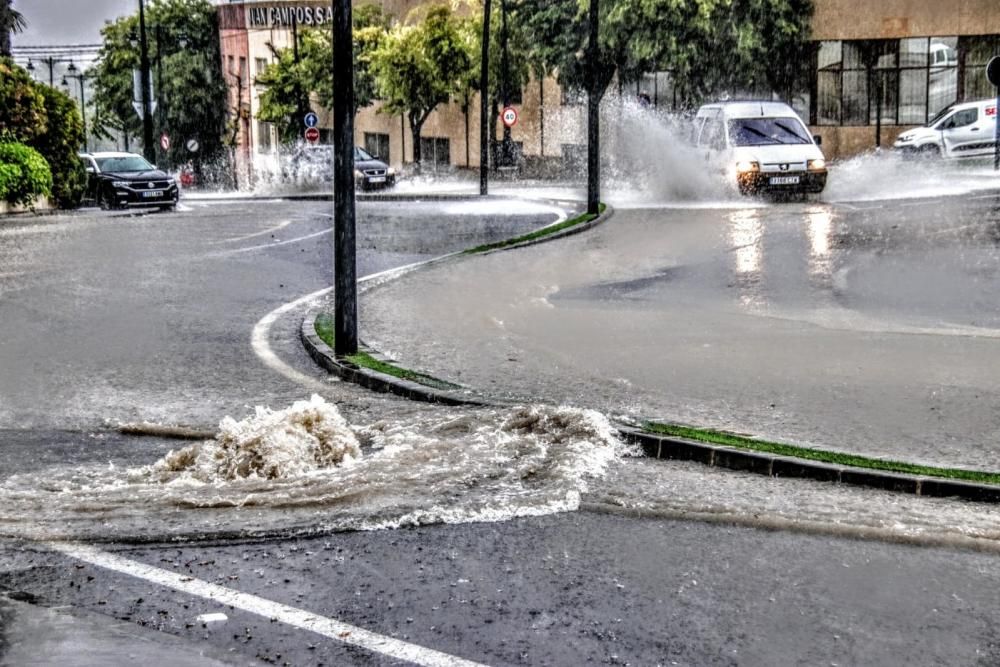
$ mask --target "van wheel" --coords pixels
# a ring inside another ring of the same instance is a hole
[[[941,158],[941,152],[939,147],[933,144],[928,144],[920,148],[918,154],[922,159],[935,160]]]

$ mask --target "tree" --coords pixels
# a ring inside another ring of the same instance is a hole
[[[221,68],[216,10],[208,0],[153,0],[146,9],[147,31],[151,47],[151,76],[159,106],[153,117],[157,133],[167,132],[172,138],[170,151],[159,155],[173,165],[194,159],[196,170],[200,171],[202,162],[216,159],[222,153],[227,109],[218,102],[226,98],[226,87]],[[138,14],[121,18],[102,29],[104,41],[94,79],[95,99],[98,117],[105,131],[111,128],[141,137],[141,121],[133,107],[133,71],[139,67],[139,50],[133,43],[139,41]],[[185,147],[186,139],[198,140],[200,151],[192,156]]]
[[[663,68],[672,72],[682,104],[693,106],[707,98],[725,93],[771,91],[787,95],[808,65],[809,27],[812,11],[812,0],[601,0],[601,23],[598,89],[602,95],[617,76],[619,87],[643,73]],[[530,60],[548,71],[555,71],[563,88],[585,89],[586,13],[589,0],[520,0],[518,7],[529,36]]]
[[[279,135],[284,143],[291,143],[299,138],[302,127],[300,104],[302,99],[314,93],[321,107],[332,108],[334,83],[329,71],[333,56],[332,31],[328,28],[312,28],[303,31],[299,38],[297,61],[294,47],[281,50],[271,49],[276,60],[254,82],[266,88],[261,95],[258,116],[260,120],[275,123],[279,129]],[[371,56],[388,32],[390,20],[380,6],[368,4],[356,7],[352,13],[355,65],[354,69],[356,110],[372,104],[376,95],[374,74],[371,69]]]
[[[44,192],[51,195],[53,202],[61,208],[70,208],[78,205],[85,189],[86,175],[77,156],[83,140],[83,122],[78,108],[74,100],[61,91],[33,81],[27,71],[17,66],[9,58],[0,58],[0,141],[23,144],[37,151],[47,163],[46,170],[51,173],[53,183]]]
[[[48,129],[44,98],[27,71],[19,67],[10,58],[0,57],[0,140],[5,135],[15,137],[17,141],[29,142],[37,136],[45,133]]]
[[[0,57],[8,57],[12,55],[12,44],[11,37],[12,33],[21,33],[27,25],[21,13],[12,8],[12,0],[0,0]]]
[[[415,25],[399,25],[392,29],[371,56],[371,69],[375,75],[380,98],[383,102],[380,112],[392,115],[406,114],[411,128],[414,161],[419,169],[421,158],[420,136],[422,127],[428,116],[438,105],[447,102],[461,92],[473,66],[474,57],[464,36],[463,20],[455,17],[449,7],[442,5],[429,7],[424,18]]]
[[[29,144],[42,154],[50,165],[53,181],[51,192],[52,201],[60,208],[73,208],[78,207],[86,189],[87,175],[77,154],[83,141],[84,131],[82,119],[76,101],[60,90],[44,85],[37,85],[38,89],[42,95],[47,118],[48,131],[38,136]]]

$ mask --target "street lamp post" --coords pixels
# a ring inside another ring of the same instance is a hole
[[[356,354],[358,349],[356,249],[354,175],[354,116],[355,106],[351,0],[332,0],[333,20],[333,63],[332,72],[334,84],[333,115],[334,155],[334,223],[335,353],[340,356]]]
[[[590,0],[589,15],[588,93],[588,213],[594,215],[599,214],[600,188],[600,171],[599,140],[600,128],[599,111],[600,99],[598,87],[599,61],[598,29],[599,13],[599,0]]]
[[[70,62],[67,72],[62,81],[63,85],[68,88],[67,78],[77,79],[79,83],[80,95],[81,114],[83,131],[83,147],[85,152],[89,152],[87,129],[85,90],[86,80],[88,77],[86,73],[82,71],[77,72],[77,68],[73,62]]]
[[[143,128],[143,149],[144,157],[151,163],[156,161],[151,109],[150,88],[150,68],[144,9],[144,0],[138,0],[139,6],[140,75],[142,120]]]
[[[491,125],[488,120],[489,114],[489,52],[490,30],[491,0],[484,0],[483,32],[482,39],[480,89],[480,129],[481,133],[480,142],[480,195],[484,196],[488,194],[489,144],[489,129]]]

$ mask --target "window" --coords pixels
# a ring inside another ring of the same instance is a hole
[[[272,123],[261,121],[257,121],[257,150],[261,153],[269,153],[273,151],[272,132]]]
[[[258,77],[263,74],[269,64],[266,58],[255,58],[255,72]]]
[[[820,43],[817,52],[815,77],[816,105],[812,122],[819,125],[922,124],[958,99],[960,74],[959,41],[957,37],[917,37],[897,40],[824,41]],[[969,55],[968,62],[984,59],[991,50],[1000,47],[1000,38],[996,37],[962,38]],[[967,65],[965,83],[966,95],[983,87]],[[983,97],[988,95],[979,94],[972,97]]]
[[[241,80],[245,83],[247,82],[247,58],[242,56],[239,59],[239,76]]]
[[[1000,53],[1000,36],[982,36],[962,37],[958,52],[964,56],[964,73],[963,100],[967,101],[996,97],[996,88],[990,84],[985,75],[985,68],[991,57]]]
[[[978,109],[972,108],[955,113],[943,123],[938,128],[942,130],[954,129],[968,126],[974,124],[978,119]]]
[[[388,134],[366,132],[364,135],[364,147],[367,152],[387,163],[390,163],[390,147]]]
[[[421,137],[421,157],[422,165],[426,166],[430,166],[434,168],[450,166],[450,142],[448,138],[432,137]]]

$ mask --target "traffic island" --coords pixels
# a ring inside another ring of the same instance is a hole
[[[978,502],[1000,503],[1000,473],[934,467],[773,442],[729,433],[682,425],[648,422],[641,425],[617,425],[622,438],[639,446],[646,457],[699,463],[710,466],[774,477],[798,478],[837,483],[930,497],[949,497]],[[409,399],[448,405],[500,406],[508,403],[481,395],[468,388],[402,367],[378,352],[364,346],[359,354],[340,358],[333,352],[332,317],[320,310],[313,310],[303,319],[301,336],[307,350],[320,365],[343,379],[376,391],[392,393]],[[582,215],[509,240],[479,246],[398,271],[391,271],[368,282],[368,288],[382,285],[412,271],[470,255],[486,254],[528,246],[585,231],[611,217],[613,210],[602,206],[599,216]]]

